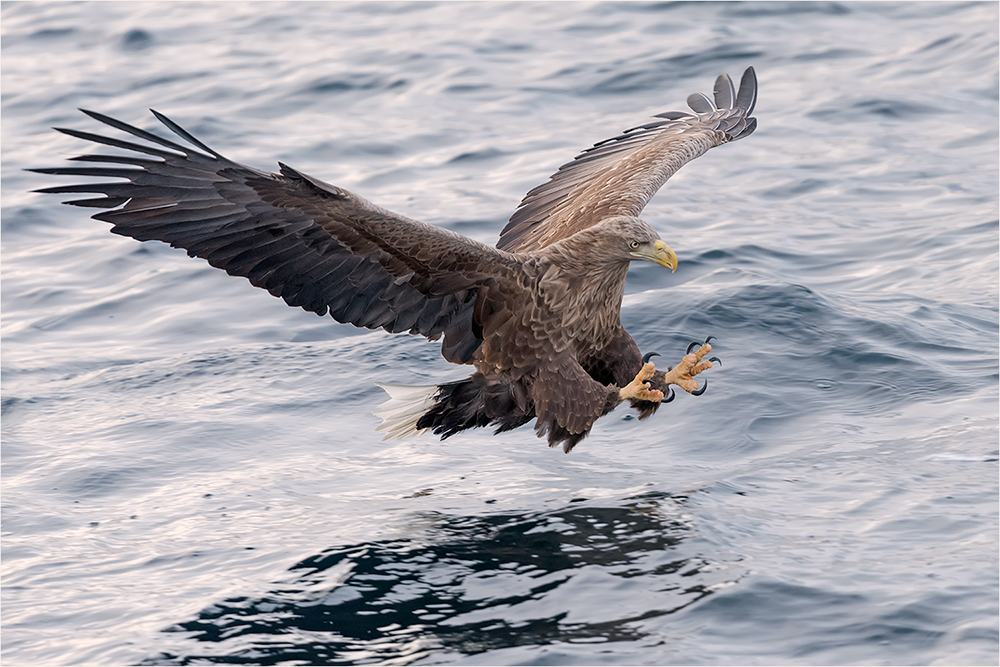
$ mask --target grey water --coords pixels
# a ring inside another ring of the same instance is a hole
[[[6,3],[2,7],[2,655],[5,664],[998,664],[998,7],[996,3]],[[49,128],[99,129],[77,106],[155,130],[154,107],[233,160],[274,172],[279,160],[397,212],[492,243],[520,198],[584,148],[682,103],[725,71],[736,77],[752,64],[760,81],[756,134],[712,151],[680,170],[643,213],[681,259],[674,275],[653,265],[633,267],[621,318],[642,348],[676,361],[690,341],[717,336],[710,388],[702,397],[682,395],[643,423],[620,407],[569,455],[548,448],[529,428],[382,443],[372,411],[385,397],[374,381],[426,384],[464,377],[426,339],[354,329],[296,309],[169,246],[116,237],[89,212],[29,191],[67,181],[22,170],[56,166],[93,148]]]

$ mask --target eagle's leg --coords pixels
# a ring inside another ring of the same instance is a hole
[[[719,361],[714,357],[703,361],[704,357],[713,349],[706,338],[705,342],[695,352],[689,352],[697,344],[692,344],[688,349],[689,353],[685,355],[679,364],[667,371],[657,384],[664,387],[670,384],[674,384],[695,395],[701,395],[707,387],[707,380],[705,386],[699,389],[698,383],[693,377],[712,367],[714,361]]]
[[[652,388],[645,382],[654,376],[655,372],[654,364],[650,362],[646,362],[632,381],[626,386],[621,388],[619,392],[619,397],[621,401],[629,399],[634,400],[650,401],[658,403],[663,400],[664,396],[663,392],[657,389]]]

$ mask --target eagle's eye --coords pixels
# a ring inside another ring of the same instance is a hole
[[[634,240],[629,243],[629,247],[633,249],[634,249],[638,248],[640,244],[638,240]]]

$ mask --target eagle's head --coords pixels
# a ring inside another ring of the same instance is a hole
[[[637,260],[649,261],[676,271],[678,262],[675,252],[663,241],[649,224],[637,217],[625,216],[618,216],[605,219],[584,232],[592,232],[592,240],[602,255],[606,255],[607,259],[620,261],[626,263]]]

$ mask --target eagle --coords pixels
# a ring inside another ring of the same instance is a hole
[[[376,411],[387,440],[431,431],[445,438],[472,427],[494,426],[499,434],[534,421],[537,434],[568,452],[589,433],[596,420],[627,400],[643,420],[675,397],[671,384],[698,396],[706,389],[693,378],[721,360],[709,355],[711,335],[702,344],[692,343],[678,365],[659,371],[621,325],[620,312],[627,270],[632,261],[648,261],[676,271],[677,255],[639,215],[649,200],[681,166],[712,148],[747,136],[755,130],[756,77],[752,66],[743,73],[738,92],[727,74],[717,77],[712,98],[697,92],[686,99],[692,112],[669,111],[585,150],[524,197],[492,247],[449,230],[410,219],[279,162],[279,173],[269,173],[228,160],[157,111],[152,114],[186,145],[93,111],[80,110],[91,118],[132,136],[128,139],[57,127],[65,135],[127,151],[123,154],[88,154],[70,159],[85,165],[29,170],[47,174],[100,177],[111,181],[48,187],[35,192],[102,195],[63,202],[70,205],[103,209],[92,218],[112,224],[111,232],[143,241],[167,242],[302,309],[360,327],[415,334],[442,341],[441,353],[447,361],[476,369],[467,379],[428,386],[382,385],[391,398]]]

